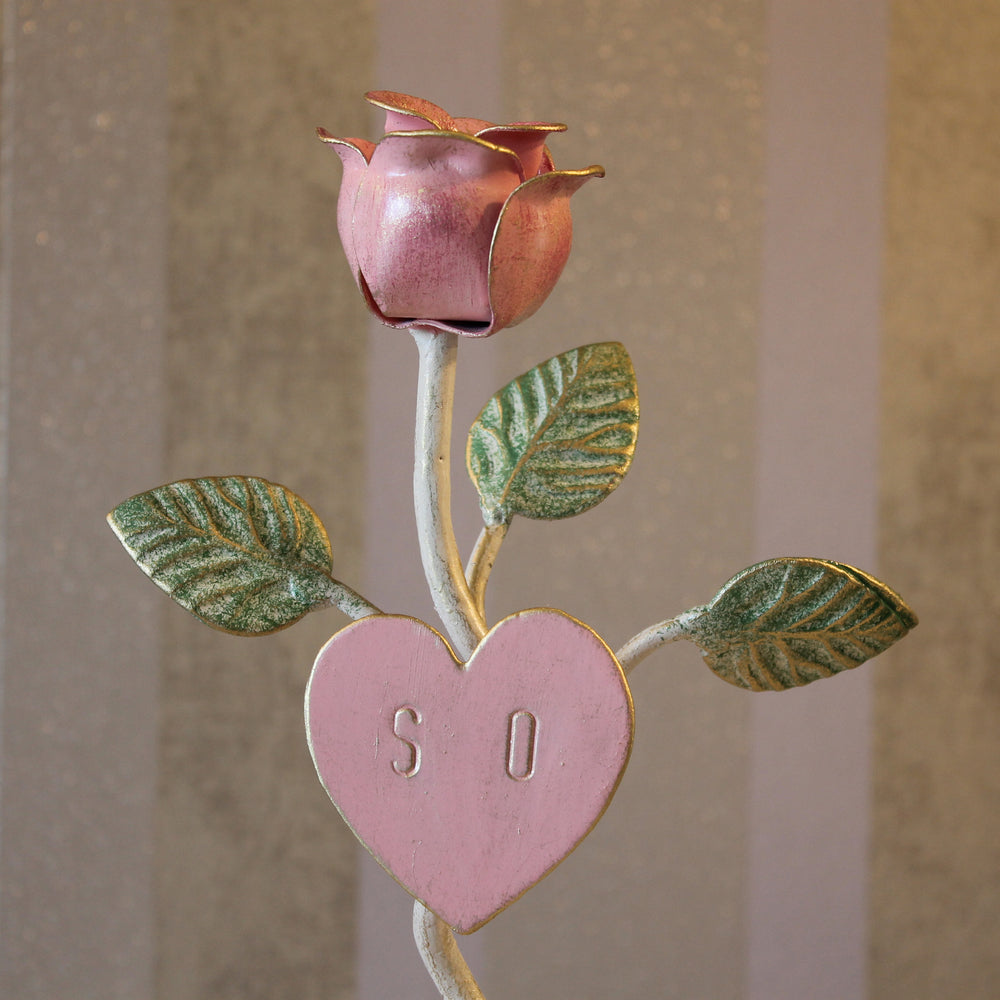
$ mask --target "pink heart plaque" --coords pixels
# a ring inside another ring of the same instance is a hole
[[[414,896],[460,933],[476,930],[555,867],[588,833],[612,798],[630,754],[634,723],[631,697],[620,666],[605,643],[589,628],[560,611],[534,608],[505,618],[488,633],[467,663],[458,662],[444,638],[423,622],[404,616],[374,616],[352,623],[330,639],[317,656],[306,694],[306,723],[310,749],[321,781],[349,826],[388,872]]]

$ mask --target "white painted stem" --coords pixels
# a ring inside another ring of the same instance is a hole
[[[450,445],[457,352],[457,334],[417,328],[413,334],[419,353],[419,360],[414,475],[414,499],[418,535],[424,571],[436,609],[443,622],[456,654],[466,661],[488,630],[480,603],[472,595],[461,563],[451,517],[450,496]],[[423,961],[443,1000],[485,1000],[460,951],[450,927],[417,900],[413,909],[413,935]]]
[[[418,535],[424,571],[436,609],[443,622],[456,653],[467,660],[487,631],[484,608],[486,584],[507,526],[484,531],[471,558],[468,571],[473,581],[472,587],[462,567],[451,518],[450,495],[450,445],[458,339],[455,334],[419,328],[412,333],[419,351],[419,364],[414,475],[414,499]],[[413,933],[420,955],[443,1000],[485,1000],[460,951],[451,928],[418,900],[413,907]],[[675,618],[655,625],[634,636],[615,654],[626,673],[660,646],[685,636],[689,625],[703,613],[704,608],[695,608]]]
[[[672,619],[661,622],[646,629],[631,638],[617,651],[616,656],[626,676],[640,662],[652,653],[667,643],[689,637],[690,626],[705,613],[705,608],[700,606],[683,613]]]
[[[413,912],[413,935],[422,959],[427,970],[444,1000],[484,1000],[483,995],[460,951],[451,928],[420,903],[416,901]]]
[[[464,660],[468,658],[488,629],[468,586],[457,547],[451,518],[450,495],[450,445],[457,350],[457,334],[417,328],[413,334],[419,353],[419,364],[414,476],[414,498],[418,537],[425,574],[436,609],[444,624],[457,654]]]
[[[327,602],[331,606],[336,607],[353,620],[383,613],[380,610],[351,588],[337,580],[331,577]]]

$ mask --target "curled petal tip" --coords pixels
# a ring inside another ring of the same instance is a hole
[[[322,127],[317,127],[316,132],[321,141],[331,146],[345,164],[352,158],[352,154],[359,154],[362,160],[366,163],[370,160],[375,148],[375,144],[367,140],[355,138],[346,138],[335,136]]]
[[[549,134],[567,132],[568,126],[562,123],[550,122],[542,122],[532,121],[530,122],[517,122],[506,124],[505,128],[516,129],[522,131],[534,131],[543,132]]]
[[[552,160],[545,145],[546,140],[552,133],[563,130],[565,126],[530,122],[495,126],[479,130],[476,134],[478,138],[509,148],[515,152],[521,161],[526,179],[553,169]]]
[[[387,114],[387,132],[401,130],[405,124],[405,119],[418,119],[428,123],[436,129],[445,130],[454,130],[454,121],[446,111],[428,100],[393,91],[368,91],[365,96],[370,103],[385,110]]]
[[[494,123],[481,119],[461,117],[454,119],[454,123],[457,130],[473,135],[477,135],[482,131],[494,126]]]
[[[571,193],[576,191],[587,181],[594,178],[602,178],[606,176],[605,168],[600,165],[592,165],[586,168],[577,170],[559,170],[553,171],[553,175],[562,179],[560,183],[563,189]]]

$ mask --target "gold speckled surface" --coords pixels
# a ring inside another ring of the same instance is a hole
[[[1000,840],[997,836],[1000,784],[1000,692],[997,635],[1000,606],[996,569],[1000,539],[1000,178],[1000,8],[968,0],[944,6],[923,0],[893,3],[889,136],[882,462],[882,569],[921,615],[921,627],[876,673],[871,993],[874,1000],[956,997],[983,1000],[996,997],[1000,973]]]

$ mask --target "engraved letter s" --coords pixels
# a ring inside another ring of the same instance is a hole
[[[406,764],[393,760],[392,767],[397,774],[409,778],[417,774],[421,765],[421,749],[418,743],[402,735],[399,728],[401,720],[408,717],[417,725],[422,724],[422,715],[419,709],[409,705],[404,705],[396,710],[393,719],[393,734],[410,748],[410,761]]]

